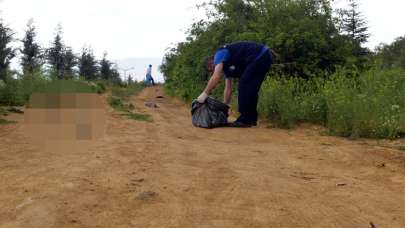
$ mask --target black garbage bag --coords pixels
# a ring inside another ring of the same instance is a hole
[[[209,97],[203,104],[193,100],[191,113],[192,115],[192,122],[194,126],[202,128],[210,128],[208,129],[219,127],[226,126],[228,122],[227,123],[228,116],[229,106],[213,98]]]

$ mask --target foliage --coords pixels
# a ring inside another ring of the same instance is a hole
[[[143,83],[134,83],[124,86],[114,86],[111,88],[112,96],[118,97],[122,99],[127,99],[131,96],[137,95],[138,93],[142,91],[145,86],[145,84]]]
[[[26,74],[33,74],[40,71],[43,64],[43,56],[42,51],[40,46],[36,41],[36,28],[33,23],[33,20],[30,20],[27,25],[27,30],[26,28],[25,36],[22,41],[23,45],[23,47],[20,51],[21,55],[21,65],[23,69],[23,73]]]
[[[0,117],[0,125],[3,125],[16,123],[17,122],[13,121],[2,119]]]
[[[105,93],[110,86],[118,86],[122,84],[119,72],[110,61],[106,59],[106,54],[100,63],[103,77],[108,80],[100,81],[96,81],[100,76],[98,69],[99,61],[96,60],[90,48],[85,49],[80,58],[73,52],[72,48],[64,44],[62,36],[62,26],[58,25],[55,36],[49,48],[42,48],[36,40],[37,32],[32,19],[28,21],[25,36],[21,39],[22,47],[18,49],[21,54],[21,63],[22,73],[10,70],[10,63],[16,54],[16,50],[11,47],[11,44],[14,40],[14,34],[12,30],[4,25],[0,18],[0,105],[20,106],[24,105],[29,99],[32,93],[37,92],[50,92],[67,93],[71,92],[86,93]],[[84,78],[78,76],[77,68],[78,64],[80,72]],[[48,68],[42,69],[46,61]],[[94,82],[87,82],[86,79]]]
[[[343,65],[352,64],[353,52],[353,45],[345,35],[340,34],[332,14],[331,6],[329,0],[247,0],[221,0],[205,4],[209,18],[193,24],[186,42],[179,43],[166,54],[161,69],[165,76],[166,82],[166,90],[172,95],[180,96],[186,100],[191,100],[199,94],[204,86],[209,76],[204,68],[207,57],[215,53],[216,49],[227,43],[245,40],[254,41],[265,44],[276,50],[280,55],[275,63],[283,63],[272,69],[274,73],[284,75],[299,76],[303,78],[308,78],[315,74],[323,74],[323,72],[334,72],[336,68]]]
[[[0,88],[0,105],[13,106],[22,106],[24,103],[23,93],[21,89],[21,83],[20,81],[9,76],[7,76],[6,82],[5,86]]]
[[[151,122],[152,122],[151,116],[149,115],[136,113],[128,112],[121,115],[128,117],[130,119],[138,121]]]
[[[342,75],[338,75],[325,85],[325,95],[329,109],[328,114],[328,126],[332,133],[345,136],[364,137],[373,137],[394,138],[400,135],[405,126],[405,72],[396,70],[371,70],[362,74],[355,85],[353,87],[353,80]]]
[[[40,72],[34,72],[32,73],[27,73],[20,79],[20,83],[21,87],[19,89],[21,92],[22,98],[24,102],[28,102],[29,99],[32,93],[44,90],[49,82]]]
[[[56,79],[63,79],[64,77],[64,53],[65,45],[63,44],[62,37],[62,28],[59,24],[53,41],[50,48],[47,49],[47,53],[46,55],[48,63],[51,67],[52,74],[54,74]]]
[[[343,31],[350,39],[356,47],[356,49],[361,49],[361,45],[367,42],[370,35],[368,32],[368,28],[366,20],[359,9],[358,0],[349,0],[349,9],[341,9],[338,11],[341,18],[341,28]],[[358,55],[359,53],[355,53]],[[360,50],[355,50],[358,51]]]
[[[72,49],[70,47],[66,47],[64,53],[63,52],[64,65],[64,69],[65,79],[73,79],[75,76],[75,72],[74,68],[76,67],[78,63],[76,55],[74,54]]]
[[[125,116],[130,119],[134,120],[141,121],[151,122],[152,120],[150,116],[146,114],[142,114],[133,112],[135,108],[132,104],[125,101],[127,99],[124,97],[119,97],[111,95],[107,97],[107,100],[111,107],[118,111],[122,112],[120,116]]]
[[[145,114],[135,113],[134,111],[135,107],[132,103],[128,102],[129,97],[136,95],[146,86],[142,83],[133,83],[122,87],[120,86],[116,86],[112,87],[112,91],[111,95],[107,97],[107,101],[111,107],[118,111],[122,112],[121,115],[133,120],[151,122],[152,120],[150,116]]]
[[[11,43],[13,40],[14,33],[13,32],[10,28],[3,24],[3,23],[0,18],[0,80],[7,82],[8,77],[7,76],[9,72],[9,66],[11,61],[15,56],[15,51],[16,50],[11,47]]]
[[[47,82],[45,86],[35,91],[35,92],[46,93],[97,93],[97,85],[90,83],[86,81],[78,80],[55,80]]]
[[[82,76],[87,80],[94,80],[98,79],[98,73],[99,69],[98,68],[96,59],[93,53],[93,50],[89,47],[87,48],[83,48],[81,56],[79,59],[79,72],[80,76]]]
[[[268,78],[261,90],[260,110],[278,126],[283,127],[293,127],[297,123],[303,121],[307,122],[324,123],[328,128],[331,134],[341,136],[362,137],[395,138],[405,131],[405,71],[397,70],[378,70],[374,69],[359,74],[358,78],[354,76],[358,74],[344,70],[339,70],[328,79],[315,78],[308,81],[295,78]]]
[[[100,78],[104,80],[111,80],[113,76],[113,68],[112,70],[113,63],[107,59],[107,53],[105,52],[103,56],[103,58],[100,62]]]
[[[114,96],[108,96],[107,100],[111,107],[117,110],[124,110],[125,108],[125,106],[123,101],[120,97]]]
[[[400,68],[405,69],[405,36],[397,38],[392,44],[381,44],[377,49],[377,57],[381,63],[383,68]]]
[[[320,93],[324,79],[314,78],[310,80],[306,80],[292,77],[288,78],[282,77],[268,78],[263,84],[260,97],[259,108],[259,112],[264,114],[267,117],[272,120],[275,125],[279,127],[288,128],[294,127],[297,123],[302,122],[325,123],[326,121],[327,110],[326,103],[321,93]]]
[[[74,69],[77,65],[77,58],[73,51],[71,47],[66,46],[63,42],[62,38],[62,34],[63,34],[61,25],[58,25],[55,37],[51,45],[46,52],[46,56],[48,63],[51,67],[51,74],[54,79],[70,79],[74,78],[75,74]]]
[[[7,110],[4,108],[0,106],[0,116],[6,116],[7,114]]]
[[[105,83],[101,81],[99,81],[96,83],[97,87],[97,92],[98,94],[102,94],[106,92],[107,91],[107,87]]]
[[[129,85],[134,83],[134,81],[131,75],[129,75],[127,81],[128,86]]]

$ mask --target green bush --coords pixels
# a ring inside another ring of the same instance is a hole
[[[34,92],[51,93],[96,93],[97,91],[97,87],[94,83],[90,83],[86,81],[78,80],[51,80],[53,81],[48,81],[44,86],[34,91]]]
[[[29,99],[32,93],[40,91],[44,91],[46,87],[49,82],[45,79],[45,77],[38,73],[35,73],[35,74],[23,76],[21,80],[21,88],[24,100],[24,102],[28,102]]]
[[[145,86],[143,83],[133,83],[126,86],[114,86],[111,88],[112,94],[112,96],[118,97],[122,99],[126,99],[132,96],[136,95],[142,91]]]
[[[3,119],[0,118],[0,125],[3,125],[16,123],[16,121],[12,121]]]
[[[97,92],[98,94],[102,94],[106,92],[107,91],[107,87],[106,86],[103,82],[100,81],[96,83],[96,84],[98,88],[97,87]]]
[[[395,138],[405,132],[405,72],[400,70],[377,70],[373,69],[360,74],[351,71],[339,70],[328,79],[316,78],[306,80],[295,78],[286,78],[280,77],[270,78],[265,81],[262,88],[259,107],[260,113],[271,119],[276,126],[290,128],[301,122],[323,123],[329,130],[330,134],[339,136],[352,137]]]
[[[263,84],[261,91],[259,106],[259,112],[272,120],[277,127],[290,128],[303,121],[317,123],[324,123],[326,120],[326,106],[325,101],[319,92],[319,88],[323,80],[317,79],[319,80],[313,79],[308,81],[300,78],[293,78],[276,77],[272,78],[268,78]]]
[[[332,134],[344,136],[361,137],[394,138],[400,135],[405,129],[405,72],[398,70],[371,70],[361,74],[357,80],[345,77],[345,75],[337,74],[329,81],[325,85],[323,92],[328,106],[328,121],[327,125]]]
[[[118,110],[123,110],[125,109],[125,105],[121,98],[114,96],[108,96],[107,100],[110,106],[115,109]]]
[[[24,105],[24,96],[22,92],[22,86],[20,81],[15,79],[10,78],[7,81],[0,89],[0,105],[13,106],[20,106]]]
[[[132,120],[148,122],[152,122],[151,116],[146,114],[142,114],[136,113],[128,112],[120,115],[125,116]]]

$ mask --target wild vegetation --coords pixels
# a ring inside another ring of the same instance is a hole
[[[152,121],[150,116],[145,114],[135,112],[135,107],[128,99],[132,96],[136,95],[141,92],[145,85],[142,83],[132,83],[127,86],[123,87],[116,86],[111,88],[111,94],[106,98],[111,107],[115,109],[116,111],[120,112],[120,115],[124,116],[130,119],[134,120],[150,122]]]
[[[216,49],[227,43],[245,40],[254,41],[268,45],[277,52],[272,69],[262,87],[259,109],[262,116],[270,119],[276,126],[290,128],[301,122],[312,122],[325,125],[333,135],[357,137],[372,137],[393,138],[401,136],[405,131],[405,83],[403,37],[389,45],[382,45],[374,52],[364,47],[369,36],[366,18],[363,17],[356,0],[348,0],[348,8],[333,10],[330,0],[218,0],[201,5],[207,12],[207,18],[193,24],[189,30],[187,40],[178,44],[167,53],[161,69],[166,78],[166,89],[171,95],[178,96],[188,101],[196,97],[201,92],[209,77],[205,65],[206,58],[214,53]],[[221,89],[215,95],[220,97]]]
[[[63,40],[63,34],[61,26],[58,26],[54,37],[49,47],[41,47],[38,42],[36,28],[32,19],[28,22],[24,37],[22,39],[18,39],[12,29],[10,28],[0,20],[0,106],[22,106],[26,104],[33,92],[66,92],[97,93],[101,94],[107,91],[108,88],[123,88],[122,91],[132,91],[127,88],[134,88],[139,89],[142,85],[132,81],[128,82],[123,82],[115,65],[109,60],[106,52],[101,60],[97,60],[94,55],[92,48],[88,47],[83,48],[82,53],[78,54],[74,53],[71,47],[67,46]],[[18,58],[21,66],[21,70],[17,71],[10,69],[11,60]],[[12,42],[20,42],[19,48],[13,47]]]

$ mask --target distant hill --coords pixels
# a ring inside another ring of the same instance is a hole
[[[127,71],[127,73],[126,78],[130,75],[132,76],[134,80],[141,81],[145,79],[146,70],[149,64],[153,64],[153,69],[152,74],[156,82],[164,82],[164,79],[162,74],[158,69],[162,62],[162,59],[156,58],[126,58],[124,59],[120,59],[112,61],[115,62],[118,66],[119,67],[122,78],[124,79],[124,69],[134,68],[134,69]]]

